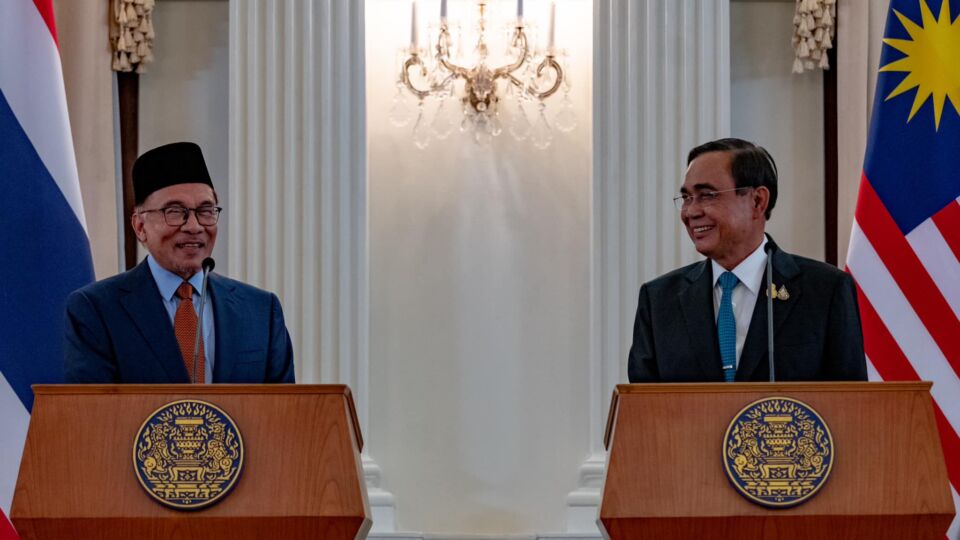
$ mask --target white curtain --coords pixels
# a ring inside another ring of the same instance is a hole
[[[114,137],[111,58],[111,52],[107,34],[108,2],[58,0],[54,3],[61,60],[88,235],[97,278],[101,279],[116,273],[118,269],[118,248],[117,191],[115,171]]]
[[[838,122],[838,261],[842,266],[845,262],[863,164],[863,160],[877,77],[882,40],[889,0],[843,0],[838,2],[837,32]]]

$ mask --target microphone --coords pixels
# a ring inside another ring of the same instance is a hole
[[[202,267],[203,277],[200,296],[201,296],[197,326],[195,336],[195,343],[193,357],[193,382],[198,383],[197,370],[201,337],[203,316],[205,308],[205,303],[207,295],[207,283],[209,275],[215,266],[214,258],[208,257],[202,261]]]
[[[775,382],[774,353],[774,336],[773,313],[773,296],[772,289],[773,285],[772,262],[772,253],[774,248],[774,244],[768,241],[764,246],[764,250],[767,255],[766,265],[767,283],[766,291],[767,301],[767,322],[768,344],[769,376],[769,382]]]

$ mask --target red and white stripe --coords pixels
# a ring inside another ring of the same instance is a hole
[[[81,224],[85,227],[85,222],[69,120],[60,58],[53,15],[52,0],[1,0],[0,5],[0,87],[14,114]],[[0,372],[0,479],[0,540],[17,537],[7,521],[30,415]]]
[[[860,193],[848,253],[847,268],[857,283],[868,368],[872,380],[928,380],[933,382],[932,393],[937,424],[946,460],[955,506],[960,509],[960,353],[960,200],[954,201],[904,236],[865,176],[861,182]],[[960,519],[955,519],[946,537],[952,539],[960,538]]]
[[[20,463],[30,417],[20,400],[1,373],[0,374],[0,437],[0,540],[17,537],[5,535],[5,528],[10,527],[7,521]],[[7,531],[12,535],[12,527]]]

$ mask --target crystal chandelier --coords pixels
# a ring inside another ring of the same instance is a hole
[[[411,3],[411,43],[400,52],[397,91],[390,112],[390,120],[395,126],[404,127],[413,122],[413,142],[420,149],[426,148],[433,139],[445,139],[454,132],[458,124],[460,132],[469,133],[477,143],[487,143],[504,131],[504,125],[516,140],[529,140],[539,149],[550,147],[556,130],[568,132],[576,128],[576,117],[570,95],[570,81],[565,69],[566,54],[555,46],[556,4],[551,1],[547,47],[531,47],[537,26],[524,23],[523,0],[517,0],[517,18],[504,22],[501,28],[493,28],[488,19],[488,0],[476,1],[479,17],[473,25],[461,25],[447,20],[447,0],[442,0],[439,26],[428,25],[428,43],[435,43],[433,49],[419,47],[416,0]],[[564,96],[548,117],[546,100],[561,91]],[[489,46],[495,42],[502,43],[500,50]]]

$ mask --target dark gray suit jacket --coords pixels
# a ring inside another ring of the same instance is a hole
[[[773,300],[775,378],[782,381],[866,380],[866,369],[859,313],[854,283],[849,275],[830,265],[783,252],[775,244],[772,252],[774,284],[787,286],[789,300]],[[678,269],[643,285],[640,291],[628,368],[629,382],[722,382],[723,378],[713,304],[713,281],[710,261],[706,260]],[[769,380],[767,333],[767,296],[761,291],[756,303],[736,374],[736,381],[765,381]],[[769,288],[764,274],[764,291]]]
[[[67,299],[64,378],[69,383],[188,383],[190,379],[177,344],[172,325],[149,267],[145,260],[132,270],[89,285],[72,293]],[[210,274],[208,285],[214,316],[216,347],[213,377],[214,383],[294,383],[293,350],[278,298],[273,294],[216,274]]]

